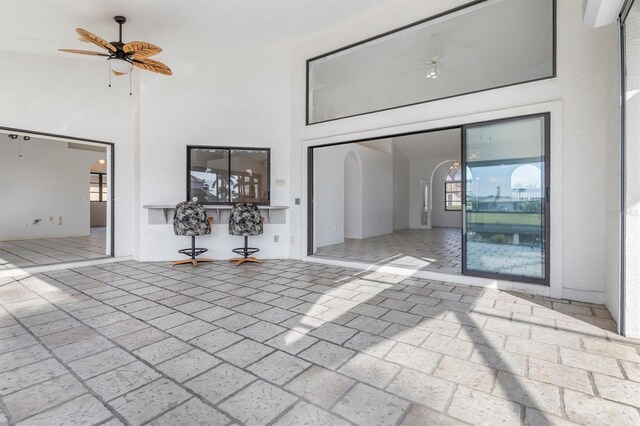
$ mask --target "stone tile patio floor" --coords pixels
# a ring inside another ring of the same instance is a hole
[[[39,425],[99,424],[206,425],[350,425],[504,424],[508,425],[587,424],[617,425],[640,424],[640,343],[613,334],[614,323],[603,306],[574,302],[291,261],[269,261],[262,265],[237,267],[221,262],[199,267],[171,268],[170,263],[140,263],[131,261],[0,280],[0,424]]]
[[[0,270],[26,267],[37,265],[44,265],[106,257],[106,227],[91,227],[89,236],[63,237],[23,240],[0,241]]]

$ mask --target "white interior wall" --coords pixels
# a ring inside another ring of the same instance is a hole
[[[363,172],[363,238],[388,234],[393,232],[393,162],[392,155],[368,149],[359,154],[362,158]],[[391,138],[386,140],[388,147],[387,152],[392,153],[391,142]]]
[[[358,239],[362,239],[363,191],[363,177],[361,161],[359,155],[350,150],[345,159],[344,166],[344,238]],[[322,182],[321,176],[317,181]]]
[[[113,78],[111,89],[107,84],[107,71],[104,63],[85,57],[61,57],[0,51],[0,126],[97,140],[115,143],[115,192],[116,196],[115,211],[115,256],[133,255],[134,243],[133,236],[139,204],[135,201],[134,182],[137,172],[132,161],[137,143],[133,130],[134,122],[132,112],[138,96],[137,78],[134,78],[134,95],[129,97],[129,79]]]
[[[93,162],[105,157],[105,153],[66,148],[68,143],[34,138],[27,142],[22,142],[22,157],[18,156],[19,144],[18,140],[10,140],[6,134],[0,134],[0,205],[12,207],[0,209],[0,241],[90,235],[89,175]],[[39,224],[33,225],[35,219],[40,219]]]
[[[409,212],[410,198],[409,194],[410,180],[410,175],[409,170],[410,164],[409,159],[396,147],[397,141],[394,139],[393,148],[393,231],[409,228]]]
[[[175,204],[186,199],[186,145],[271,147],[271,205],[298,207],[289,202],[289,167],[302,167],[289,159],[289,128],[290,72],[288,50],[282,45],[262,45],[225,42],[205,47],[211,54],[193,56],[192,50],[172,51],[173,76],[169,77],[147,73],[141,83],[140,112],[140,204],[136,207],[140,225],[140,260],[175,260],[181,257],[176,251],[189,245],[188,238],[175,236],[171,225],[148,224],[148,212],[140,206],[151,204]],[[250,245],[262,249],[258,256],[264,258],[287,258],[289,251],[289,224],[266,224],[263,235],[250,238]],[[242,237],[229,236],[227,225],[214,225],[212,234],[198,238],[198,246],[210,249],[206,256],[216,259],[224,259],[232,256],[231,248],[242,246]]]
[[[344,161],[350,150],[348,146],[336,146],[327,148],[322,148],[314,150],[314,194],[315,198],[314,223],[315,237],[314,241],[316,248],[334,244],[343,243],[345,238],[344,221],[345,217],[344,212]]]
[[[306,59],[361,40],[465,3],[461,0],[431,2],[393,3],[300,43],[292,52],[292,134],[292,156],[304,164],[306,160],[306,146],[365,137],[379,137],[391,135],[401,130],[421,130],[444,124],[457,125],[487,117],[507,117],[519,112],[552,110],[552,165],[551,245],[551,295],[586,301],[604,302],[605,256],[604,240],[606,231],[605,163],[605,127],[603,119],[609,106],[606,74],[608,51],[617,47],[612,36],[617,30],[614,25],[593,30],[582,23],[580,0],[557,1],[557,78],[494,90],[309,126],[304,125],[305,103],[305,63]],[[306,238],[305,206],[302,213],[292,220],[292,235],[297,241],[291,256],[300,257],[305,256]],[[291,168],[292,198],[306,194],[304,169]]]
[[[451,167],[452,163],[446,163],[435,169],[433,176],[432,198],[431,227],[438,227],[461,228],[462,224],[462,211],[445,211],[445,179]],[[460,161],[459,157],[454,159]]]
[[[383,152],[357,144],[347,144],[316,149],[314,153],[314,181],[315,209],[314,213],[315,237],[315,246],[320,247],[344,242],[345,235],[344,222],[344,190],[345,178],[343,165],[348,154],[354,151],[360,160],[362,169],[362,215],[360,219],[363,238],[387,234],[393,232],[393,198],[392,191],[393,187],[392,156]],[[391,138],[383,142],[388,143],[390,152]]]
[[[422,229],[429,227],[421,224],[422,200],[423,199],[421,181],[424,180],[431,183],[431,178],[435,169],[447,169],[457,158],[450,156],[438,158],[419,158],[410,160],[410,183],[409,187],[410,193],[410,209],[409,213],[410,221],[410,228],[415,228]],[[444,182],[440,180],[436,173],[433,180],[431,203],[431,214],[432,226],[445,226],[434,224],[434,215],[438,215],[441,223],[447,223],[442,221],[442,218],[448,219],[447,215],[442,211],[442,214],[436,213],[436,210],[444,210]],[[438,189],[439,185],[443,187]]]
[[[101,202],[97,201],[90,202],[90,227],[105,227],[107,224],[107,202],[105,201]]]

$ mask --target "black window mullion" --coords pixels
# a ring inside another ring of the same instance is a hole
[[[231,180],[231,148],[227,149],[228,153],[228,171],[227,175],[228,183],[228,204],[231,204],[232,183]]]

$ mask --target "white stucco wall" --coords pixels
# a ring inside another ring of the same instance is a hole
[[[134,254],[134,231],[137,227],[138,207],[135,184],[138,172],[134,163],[134,157],[137,150],[137,140],[135,132],[135,117],[138,99],[137,82],[134,78],[134,95],[129,97],[129,79],[112,79],[112,87],[108,88],[105,64],[81,57],[61,57],[0,51],[0,126],[97,140],[114,143],[115,153],[115,255],[119,257]]]
[[[611,36],[616,27],[590,28],[582,23],[580,0],[557,1],[557,78],[377,113],[309,126],[305,126],[305,59],[355,42],[464,3],[464,1],[446,1],[399,3],[384,7],[300,44],[292,52],[291,156],[304,164],[306,160],[306,147],[316,144],[367,137],[388,136],[404,131],[425,129],[538,112],[551,111],[552,140],[551,251],[551,295],[586,301],[604,303],[605,277],[605,251],[603,243],[606,231],[605,186],[605,156],[606,140],[604,119],[608,100],[606,64],[607,52],[617,47]],[[296,240],[291,256],[304,257],[306,238],[305,205],[301,214],[292,219],[292,235]],[[304,197],[306,193],[304,169],[291,168],[291,197]]]
[[[445,226],[446,221],[443,222],[442,217],[445,216],[444,207],[444,175],[440,175],[437,171],[448,170],[449,166],[453,164],[453,161],[458,160],[458,156],[449,156],[445,157],[435,157],[421,158],[410,160],[410,224],[410,228],[428,228],[428,225],[422,225],[421,221],[422,201],[423,196],[422,193],[421,181],[426,180],[431,186],[430,208],[431,222],[431,226]],[[433,184],[430,183],[433,175]]]
[[[0,209],[0,241],[90,235],[90,212],[89,189],[90,172],[92,164],[98,160],[105,157],[105,153],[67,148],[67,143],[34,138],[27,142],[22,142],[22,157],[18,156],[20,142],[9,139],[6,134],[0,134],[0,206],[7,206]],[[36,219],[40,219],[39,224],[33,225]]]
[[[172,51],[173,74],[170,78],[149,73],[141,82],[140,133],[140,203],[137,212],[140,222],[140,260],[169,260],[181,257],[176,251],[189,245],[188,238],[175,236],[171,225],[148,224],[148,211],[139,207],[148,204],[174,204],[186,198],[186,145],[271,147],[271,204],[295,207],[289,201],[289,169],[303,167],[298,161],[289,161],[289,107],[290,93],[288,49],[282,46],[230,43],[216,46],[216,55],[200,55],[196,58],[189,52]],[[289,251],[289,224],[267,224],[264,228],[264,234],[250,238],[250,245],[261,249],[259,256],[265,258],[287,258]],[[231,249],[242,245],[242,238],[228,235],[228,226],[214,224],[212,234],[198,238],[198,246],[210,249],[206,256],[216,259],[224,259],[233,256]],[[283,185],[276,185],[276,181],[283,181]]]
[[[393,154],[393,230],[400,230],[409,228],[409,217],[410,195],[409,189],[410,185],[410,160],[397,148],[395,140],[394,142],[392,156]]]
[[[314,212],[315,222],[315,246],[320,247],[344,242],[345,234],[345,177],[344,164],[347,157],[352,152],[356,154],[360,162],[362,173],[362,202],[361,218],[352,218],[359,222],[362,230],[361,239],[393,232],[393,187],[392,156],[388,154],[357,144],[347,144],[316,149],[314,153],[315,208]],[[386,143],[391,144],[389,139]]]

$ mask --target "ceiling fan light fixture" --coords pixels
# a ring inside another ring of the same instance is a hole
[[[133,68],[133,64],[129,61],[119,58],[109,58],[109,62],[111,70],[118,73],[127,74],[131,72]]]

